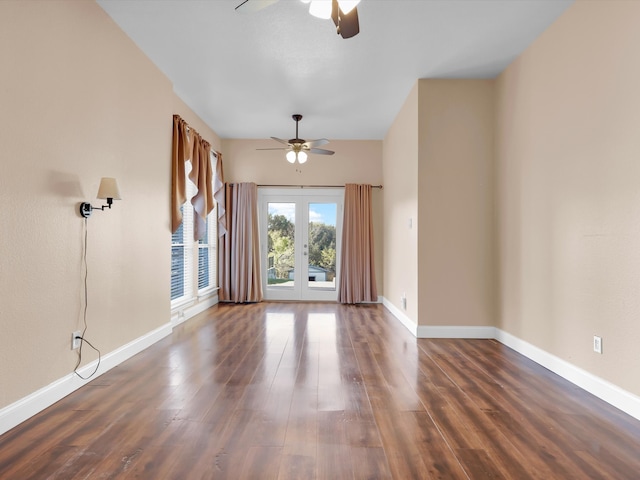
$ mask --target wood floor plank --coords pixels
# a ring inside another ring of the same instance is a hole
[[[351,453],[349,448],[346,448],[342,445],[319,443],[317,449],[316,478],[319,480],[350,480],[355,479],[353,469]]]
[[[346,428],[347,443],[354,447],[364,447],[375,448],[382,447],[381,438],[373,413],[369,416],[364,416],[360,413],[351,413],[347,412],[345,430]]]
[[[317,447],[315,442],[313,443],[299,443],[292,445],[285,445],[282,450],[281,460],[278,475],[278,480],[292,480],[307,479],[312,480],[316,478],[316,462]]]
[[[368,447],[360,446],[350,448],[350,452],[352,461],[352,466],[355,479],[375,479],[377,480],[392,479],[393,477],[389,468],[386,453],[382,447]]]
[[[348,423],[347,419],[349,415],[344,411],[321,411],[317,413],[317,443],[338,445],[342,445],[346,447],[349,443],[347,435]]]
[[[473,444],[479,446],[471,450],[482,450],[493,459],[494,464],[509,478],[541,478],[555,478],[553,472],[545,462],[540,458],[535,446],[527,441],[526,432],[522,432],[525,442],[516,442],[514,438],[507,435],[493,422],[486,412],[478,408],[473,399],[468,397],[462,390],[453,387],[442,392],[448,403],[455,413],[460,422],[464,423],[472,433],[474,439]],[[443,433],[448,438],[452,438],[456,435],[446,430],[439,417],[435,417],[435,421]],[[451,426],[456,429],[455,423]]]
[[[406,423],[400,420],[410,412],[399,412],[391,410],[375,409],[375,415],[376,421],[381,435],[382,443],[393,478],[429,478],[429,469],[421,457],[416,440],[406,428]]]
[[[581,479],[633,480],[640,471],[640,422],[585,392],[496,341],[485,340],[417,339],[381,305],[356,306],[327,303],[264,303],[246,305],[218,305],[178,326],[170,335],[0,437],[0,478],[23,480],[100,478],[147,479],[359,479]]]
[[[466,471],[470,472],[469,475],[470,479],[495,480],[509,478],[504,476],[496,466],[485,450],[467,449],[459,449],[455,452]],[[448,477],[440,477],[443,478],[450,478]]]
[[[410,439],[415,445],[419,456],[427,469],[429,478],[465,479],[467,476],[449,444],[442,441],[439,430],[429,415],[425,412],[404,412],[397,421],[403,437]]]
[[[240,480],[249,480],[260,479],[269,480],[278,479],[282,452],[282,447],[253,446],[248,448],[247,454],[245,458],[243,467],[237,478]]]

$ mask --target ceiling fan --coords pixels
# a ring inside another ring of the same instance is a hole
[[[329,143],[329,140],[323,138],[315,140],[306,141],[298,137],[298,123],[304,117],[300,114],[293,114],[292,117],[296,124],[296,135],[294,139],[285,140],[275,137],[271,137],[272,139],[285,145],[288,147],[270,148],[261,148],[256,150],[286,150],[286,160],[293,164],[297,161],[301,164],[305,163],[307,161],[308,153],[327,155],[334,155],[334,151],[318,148],[316,147]]]
[[[309,13],[319,18],[327,19],[331,18],[336,26],[336,33],[340,35],[344,38],[351,38],[359,33],[359,23],[356,5],[361,1],[359,0],[300,0],[304,3],[309,3]],[[234,10],[245,13],[255,12],[276,3],[279,0],[243,0]]]

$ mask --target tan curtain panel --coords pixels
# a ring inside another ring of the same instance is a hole
[[[199,240],[205,235],[206,225],[206,217],[214,208],[213,199],[212,169],[210,156],[211,154],[211,147],[209,143],[202,139],[198,133],[193,130],[193,150],[191,159],[192,169],[189,175],[190,180],[196,185],[197,193],[190,199],[194,209],[194,240]]]
[[[177,115],[173,115],[173,122],[172,161],[172,183],[171,206],[172,215],[171,224],[172,234],[177,230],[182,222],[182,216],[181,207],[186,200],[186,187],[185,162],[190,159],[192,149],[189,134],[188,124]]]
[[[218,236],[221,237],[226,233],[226,211],[225,190],[222,161],[222,154],[217,152],[217,156],[214,180],[214,198],[218,208],[217,214],[218,216]]]
[[[189,178],[197,188],[197,193],[190,199],[194,209],[194,240],[199,240],[204,236],[206,228],[206,217],[214,209],[214,192],[216,188],[222,188],[218,185],[214,185],[214,172],[211,160],[211,145],[206,141],[179,116],[174,114],[173,119],[172,161],[172,184],[171,207],[172,214],[171,225],[172,233],[176,231],[182,222],[181,206],[186,202],[186,185],[185,162],[190,161],[192,165]],[[222,182],[222,160],[221,155],[217,153],[216,172],[220,173],[220,182]]]
[[[345,189],[343,229],[342,234],[342,251],[339,281],[338,302],[350,304],[365,302],[373,302],[378,300],[375,274],[373,228],[372,219],[372,185],[346,184]]]
[[[219,245],[220,283],[219,299],[223,302],[244,303],[262,301],[263,297],[260,269],[260,260],[259,237],[257,210],[258,200],[257,185],[253,183],[240,183],[238,184],[225,184],[226,226],[227,231],[220,239]]]

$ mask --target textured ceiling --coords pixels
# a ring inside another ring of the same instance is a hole
[[[300,136],[304,138],[355,139],[382,139],[417,79],[422,78],[491,78],[496,76],[559,16],[574,0],[362,0],[358,7],[361,34],[349,39],[341,39],[331,20],[318,19],[308,14],[308,6],[297,0],[282,0],[262,10],[246,15],[233,10],[241,0],[97,0],[101,6],[127,34],[172,81],[176,92],[221,138],[292,138],[296,128],[290,114],[301,113]]]

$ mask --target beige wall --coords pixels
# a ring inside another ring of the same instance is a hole
[[[278,143],[272,140],[223,139],[222,146],[225,182],[254,182],[260,185],[343,185],[347,183],[366,183],[374,185],[383,185],[382,162],[382,141],[332,140],[323,148],[336,151],[334,155],[310,155],[308,161],[303,165],[288,163],[284,157],[285,152],[278,150],[255,150],[259,148],[278,148]],[[384,276],[383,263],[383,190],[373,189],[374,243],[376,262],[376,277],[379,295],[383,295]]]
[[[233,182],[254,182],[258,184],[269,184],[318,185],[322,184],[335,185],[343,185],[347,183],[359,183],[382,184],[382,142],[373,140],[362,141],[352,140],[332,140],[322,148],[336,151],[334,155],[310,155],[308,161],[302,165],[288,163],[284,157],[284,151],[276,150],[255,150],[259,148],[276,148],[280,145],[272,140],[252,140],[224,139],[222,143],[225,169],[225,180]]]
[[[499,322],[502,329],[635,394],[640,396],[640,320],[640,125],[640,2],[610,0],[606,2],[577,2],[499,77],[497,88],[497,171]],[[603,355],[592,352],[593,334],[603,336]]]
[[[221,140],[219,136],[198,116],[175,94],[173,97],[173,112],[181,116],[191,128],[195,129],[201,136],[205,140],[210,143],[212,149],[218,152],[221,152],[222,146]]]
[[[111,211],[95,212],[88,220],[88,339],[106,354],[170,321],[169,287],[170,263],[169,201],[172,113],[178,113],[192,122],[195,115],[176,99],[169,81],[94,2],[71,1],[0,1],[0,63],[3,69],[0,84],[0,252],[3,256],[0,265],[0,409],[72,372],[77,356],[70,348],[71,331],[81,330],[83,220],[76,211],[82,200],[100,204],[95,198],[101,176],[115,176],[119,182],[123,200],[117,201]],[[89,348],[83,350],[84,364],[97,358]]]
[[[418,260],[417,243],[418,221],[418,83],[416,82],[384,138],[383,147],[383,174],[385,183],[384,194],[384,267],[385,277],[384,290],[386,299],[402,311],[401,297],[406,294],[407,306],[405,313],[409,319],[417,324],[419,311],[418,290]]]
[[[419,325],[489,326],[494,324],[493,257],[493,166],[494,80],[428,80],[419,80],[419,151],[418,182],[419,186],[418,217],[418,295],[420,306]]]
[[[493,169],[494,82],[490,80],[419,80],[414,86],[384,139],[385,223],[385,298],[402,311],[401,296],[406,293],[407,303],[406,316],[418,325],[447,326],[486,326],[494,324],[493,258]]]

